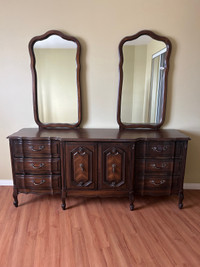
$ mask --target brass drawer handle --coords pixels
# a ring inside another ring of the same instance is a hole
[[[79,166],[80,166],[82,173],[84,170],[84,166],[82,162]]]
[[[153,184],[153,185],[158,186],[163,184],[167,181],[164,179],[161,180],[157,182],[154,180],[149,181]]]
[[[112,187],[116,187],[116,181],[112,181],[110,185]]]
[[[156,163],[150,165],[156,169],[162,169],[167,167],[169,165],[166,163],[162,163],[161,165],[157,165]]]
[[[42,150],[46,147],[43,145],[39,146],[38,148],[34,148],[34,146],[31,146],[31,150],[35,152],[43,151]]]
[[[45,180],[40,181],[42,182],[36,183],[34,180],[33,184],[37,186],[37,185],[41,185],[45,183]]]
[[[32,163],[32,167],[36,169],[38,169],[44,167],[45,164],[43,163],[38,164],[40,165],[34,165],[36,164]]]
[[[116,171],[116,167],[117,165],[116,164],[112,164],[112,172],[115,173]]]
[[[152,150],[159,153],[165,151],[167,151],[168,147],[169,146],[156,146],[152,147]]]

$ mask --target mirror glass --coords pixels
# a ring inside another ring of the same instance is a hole
[[[35,87],[34,94],[36,110],[36,122],[42,127],[64,127],[77,126],[80,119],[80,103],[79,72],[80,66],[78,61],[77,63],[77,54],[79,57],[80,51],[80,45],[77,41],[58,32],[51,31],[44,36],[37,37],[31,42],[33,50],[33,55],[34,63],[33,61]]]
[[[165,95],[166,85],[167,61],[169,49],[168,43],[162,40],[153,39],[149,34],[143,34],[136,38],[127,37],[120,46],[122,58],[120,64],[121,69],[120,86],[120,122],[123,126],[132,127],[155,128],[162,123],[164,116],[165,103],[166,101]]]

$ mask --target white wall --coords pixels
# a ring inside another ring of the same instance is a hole
[[[118,83],[119,79],[118,66],[119,61],[118,52],[118,44],[124,36],[133,34],[143,29],[149,29],[170,38],[173,46],[169,76],[168,100],[167,105],[167,116],[164,128],[174,128],[179,129],[192,137],[189,147],[186,174],[186,182],[200,182],[200,91],[199,87],[200,83],[200,55],[199,51],[200,37],[200,0],[148,0],[97,0],[56,0],[31,1],[27,0],[9,1],[2,0],[0,11],[0,121],[1,125],[0,134],[0,179],[11,179],[11,175],[8,143],[6,136],[23,127],[36,127],[33,117],[32,104],[32,85],[30,67],[30,61],[27,46],[29,41],[33,36],[41,34],[51,29],[56,29],[78,38],[82,45],[82,72],[81,76],[83,97],[83,127],[110,127],[117,128],[116,115]]]

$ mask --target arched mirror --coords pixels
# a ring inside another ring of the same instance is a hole
[[[81,102],[80,79],[80,55],[81,47],[79,41],[74,37],[65,35],[61,32],[52,30],[47,32],[43,35],[34,37],[29,44],[29,50],[31,58],[31,67],[33,79],[33,90],[34,112],[35,121],[40,127],[47,128],[70,128],[79,126],[81,119]]]
[[[167,89],[167,78],[169,67],[169,59],[171,51],[171,42],[165,37],[160,36],[150,31],[144,30],[134,35],[123,38],[119,45],[120,65],[119,63],[120,77],[118,101],[117,121],[121,128],[150,128],[157,129],[163,124],[165,116]]]

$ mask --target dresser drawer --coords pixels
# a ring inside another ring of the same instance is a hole
[[[13,156],[16,157],[30,157],[34,158],[45,157],[51,157],[51,156],[55,157],[59,157],[60,155],[60,150],[59,141],[45,141],[29,140],[31,141],[14,140],[13,145]]]
[[[61,180],[60,176],[56,175],[34,175],[15,175],[15,182],[17,187],[21,189],[30,189],[39,190],[46,189],[44,190],[51,189],[60,189],[61,184]]]
[[[48,159],[46,158],[42,159],[38,159],[20,158],[15,158],[14,161],[14,167],[15,173],[35,174],[49,174],[53,173],[58,174],[60,173],[60,159],[58,158]]]
[[[174,142],[157,142],[151,141],[146,143],[146,156],[151,157],[165,157],[172,158],[174,156],[174,152],[175,144]]]
[[[143,141],[136,143],[136,155],[135,153],[136,158],[173,158],[174,156],[175,146],[175,142],[165,141],[152,141],[146,142]]]
[[[145,176],[137,177],[136,185],[135,189],[136,193],[138,193],[142,195],[165,195],[169,195],[171,194],[172,176],[153,176],[147,175],[149,176]]]
[[[136,174],[140,174],[143,173],[148,174],[153,173],[157,174],[166,175],[168,174],[171,175],[173,171],[173,160],[171,159],[167,160],[147,159],[143,159],[145,160],[139,159],[137,159],[136,162]]]

